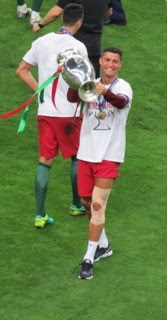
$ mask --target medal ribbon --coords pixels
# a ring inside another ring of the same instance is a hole
[[[80,116],[83,111],[85,104],[85,102],[79,99],[77,103],[76,109],[74,115],[74,119],[75,119],[78,108],[80,107]]]
[[[56,33],[60,34],[67,34],[71,36],[73,36],[71,32],[66,29],[62,28],[59,30],[60,31]]]

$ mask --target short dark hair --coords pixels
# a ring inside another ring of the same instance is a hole
[[[81,5],[73,3],[69,4],[64,7],[63,20],[63,24],[67,26],[72,26],[79,20],[84,18],[84,7]]]
[[[103,49],[102,52],[101,56],[103,56],[106,52],[110,52],[116,54],[118,54],[120,58],[121,62],[122,60],[123,53],[121,49],[117,47],[107,47]]]

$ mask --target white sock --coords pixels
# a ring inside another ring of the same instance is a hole
[[[39,12],[33,11],[31,13],[31,19],[35,20],[39,20],[40,18]]]
[[[86,259],[91,260],[91,261],[93,264],[95,252],[97,248],[98,244],[98,242],[92,241],[88,241],[88,244],[87,251],[83,259],[86,260]]]
[[[107,248],[109,244],[105,231],[104,227],[103,229],[99,239],[99,247],[101,248],[102,247]]]
[[[27,11],[27,6],[25,3],[24,5],[18,6],[17,7],[17,11],[20,12],[20,11],[24,13],[28,12]]]

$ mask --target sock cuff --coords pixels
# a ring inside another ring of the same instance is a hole
[[[93,246],[97,246],[99,242],[89,240],[88,245]]]
[[[45,167],[49,169],[51,169],[51,166],[48,165],[41,162],[39,162],[39,166],[41,166]]]
[[[71,156],[71,160],[74,161],[78,161],[77,156]]]

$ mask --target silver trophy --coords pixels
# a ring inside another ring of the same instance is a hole
[[[61,73],[63,78],[70,87],[77,90],[79,95],[80,99],[86,102],[91,102],[96,101],[98,95],[95,89],[95,72],[93,66],[89,60],[81,55],[78,50],[74,49],[70,49],[62,52],[58,55],[57,60],[58,64],[62,66],[62,73]]]

